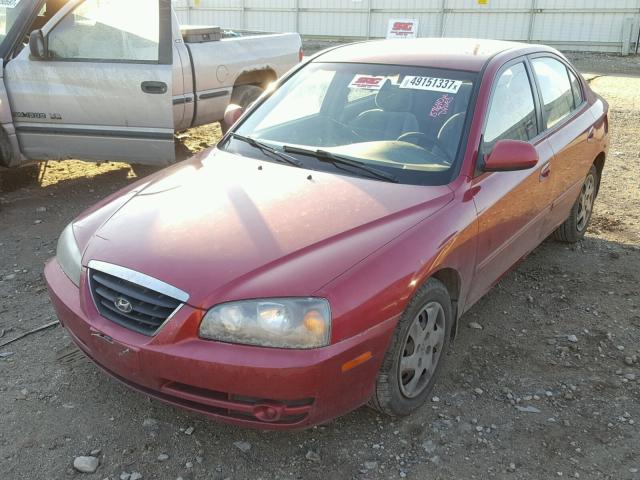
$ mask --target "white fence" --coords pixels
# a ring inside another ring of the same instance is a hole
[[[365,38],[384,37],[389,18],[410,18],[419,20],[419,37],[437,36],[494,38],[548,44],[567,50],[603,51],[623,53],[637,53],[640,27],[640,0],[173,0],[181,23],[216,25],[228,28],[262,31],[296,31],[306,36],[324,38]]]

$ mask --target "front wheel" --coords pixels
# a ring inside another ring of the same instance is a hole
[[[422,406],[432,390],[442,366],[444,358],[448,348],[451,329],[453,322],[451,300],[446,287],[437,279],[429,279],[417,292],[400,319],[389,348],[386,353],[376,381],[375,389],[370,405],[377,410],[391,416],[406,416]]]
[[[584,182],[578,198],[572,209],[568,218],[553,234],[554,239],[562,242],[575,243],[582,239],[585,234],[592,216],[593,208],[599,183],[598,172],[594,165],[591,168]]]

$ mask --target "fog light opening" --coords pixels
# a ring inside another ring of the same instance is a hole
[[[277,422],[281,418],[284,406],[276,405],[256,405],[253,410],[253,415],[259,420],[265,422]]]

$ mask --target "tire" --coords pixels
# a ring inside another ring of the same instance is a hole
[[[571,243],[575,243],[583,239],[589,225],[592,215],[594,203],[597,195],[599,184],[599,178],[597,168],[592,165],[590,170],[585,179],[578,198],[573,206],[569,216],[562,225],[555,230],[553,234],[554,239],[561,242]]]
[[[234,88],[231,98],[231,103],[238,105],[245,109],[249,106],[256,100],[260,97],[264,90],[258,86],[252,85],[243,85]]]
[[[448,348],[453,321],[451,299],[445,286],[437,279],[429,279],[416,293],[399,320],[390,345],[386,353],[377,377],[374,392],[369,405],[380,412],[393,417],[407,416],[423,405],[431,392],[443,365]],[[417,342],[412,339],[421,334],[422,340]],[[416,381],[417,371],[422,372]]]

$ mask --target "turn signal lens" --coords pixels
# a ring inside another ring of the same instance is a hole
[[[368,351],[357,357],[347,362],[342,365],[341,369],[343,373],[348,371],[367,361],[372,358],[372,352]]]
[[[325,332],[327,323],[318,310],[311,310],[306,313],[304,317],[303,322],[306,328],[311,332],[317,335],[321,335]]]

